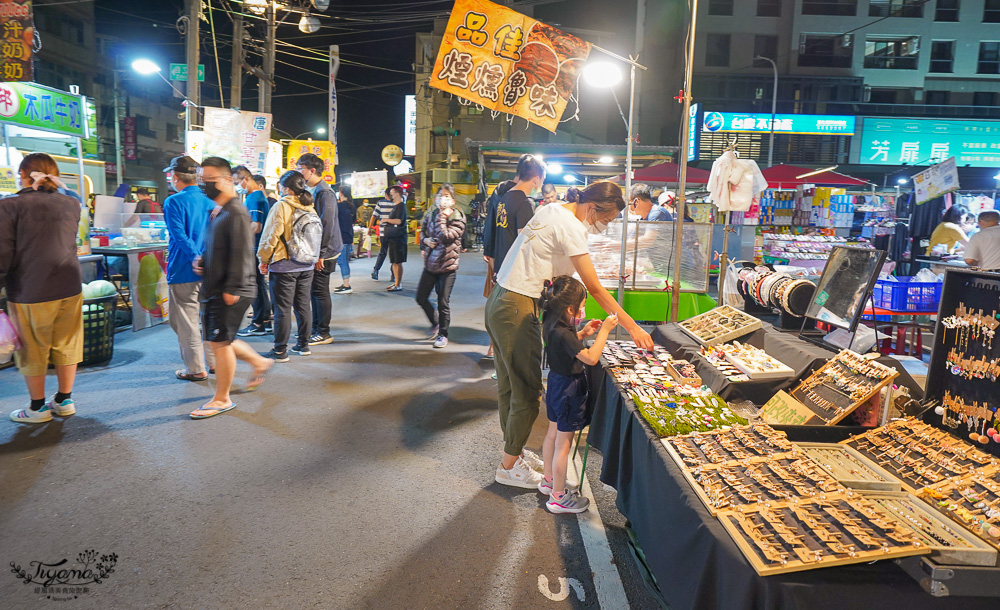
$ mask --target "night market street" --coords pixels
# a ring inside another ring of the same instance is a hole
[[[0,423],[0,556],[4,564],[53,563],[91,549],[117,558],[113,573],[66,608],[501,608],[600,607],[594,580],[610,583],[602,598],[620,603],[622,584],[632,608],[654,608],[627,547],[624,519],[614,507],[614,492],[597,481],[601,456],[592,451],[586,468],[598,504],[581,516],[548,514],[540,493],[501,486],[492,481],[501,443],[492,362],[480,360],[486,351],[482,291],[484,268],[480,253],[465,253],[453,299],[452,344],[438,351],[418,339],[426,334],[426,323],[412,296],[421,258],[413,251],[406,267],[403,293],[390,293],[368,277],[373,259],[352,261],[355,294],[334,296],[333,343],[274,367],[257,393],[233,395],[237,409],[206,422],[191,421],[188,412],[211,396],[210,384],[175,381],[177,340],[168,326],[117,334],[114,358],[107,367],[82,368],[74,394],[78,414],[34,427]],[[47,597],[8,572],[0,581],[0,608],[54,607]],[[23,383],[14,367],[0,371],[0,404],[4,413],[23,406]],[[604,521],[615,563],[588,561],[588,550],[605,559],[599,543],[584,545],[580,522]],[[539,453],[546,422],[543,410],[528,446]],[[250,344],[266,352],[269,337],[254,337]],[[549,599],[539,589],[541,578],[548,579]],[[237,383],[249,372],[240,364]]]

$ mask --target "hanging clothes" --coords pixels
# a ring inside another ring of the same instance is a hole
[[[710,193],[709,198],[720,211],[735,211],[744,212],[750,210],[753,205],[758,202],[761,194],[768,186],[756,162],[752,160],[739,159],[733,151],[725,151],[713,164],[708,185]]]

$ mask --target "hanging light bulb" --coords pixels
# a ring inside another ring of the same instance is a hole
[[[301,32],[311,34],[320,30],[320,22],[318,18],[307,13],[302,15],[298,27]]]
[[[330,0],[312,0],[312,4],[314,8],[320,11],[325,11],[329,8],[330,4]]]
[[[269,0],[243,0],[243,4],[246,6],[249,11],[255,14],[262,14],[266,11],[268,4]]]

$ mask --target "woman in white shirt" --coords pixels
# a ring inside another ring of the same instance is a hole
[[[544,288],[544,282],[557,276],[577,274],[597,303],[610,314],[617,314],[621,325],[641,348],[651,349],[653,345],[650,335],[639,327],[600,283],[588,252],[588,233],[601,233],[625,208],[621,187],[609,182],[598,182],[581,191],[579,202],[542,206],[515,240],[497,275],[497,286],[490,295],[486,308],[485,323],[493,345],[497,372],[499,412],[505,442],[503,460],[496,473],[496,482],[522,488],[536,488],[542,480],[542,475],[533,470],[522,458],[523,449],[539,410],[542,387],[541,370],[542,341],[536,303]]]

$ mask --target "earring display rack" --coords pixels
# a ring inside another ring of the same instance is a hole
[[[773,457],[789,457],[789,454],[801,453],[794,444],[787,440],[785,433],[777,431],[765,424],[732,427],[728,430],[704,433],[699,432],[666,438],[661,441],[668,453],[679,467],[687,473],[695,468],[727,467],[759,463]]]
[[[676,396],[670,399],[632,397],[636,407],[653,429],[661,438],[696,432],[708,432],[722,428],[746,425],[747,420],[733,412],[724,400],[714,395],[693,397],[685,396]]]
[[[842,484],[853,489],[898,492],[901,488],[901,482],[885,470],[881,468],[850,446],[824,443],[796,443],[800,448],[817,464]]]
[[[843,350],[804,380],[792,391],[791,395],[810,410],[827,425],[834,425],[876,395],[899,375],[898,371],[849,350]]]
[[[712,347],[701,346],[699,356],[701,357],[725,376],[728,381],[732,383],[737,383],[750,381],[750,377],[733,365],[726,357],[725,353],[718,346]]]
[[[797,503],[805,499],[817,497],[823,498],[839,496],[848,490],[804,454],[790,454],[790,457],[771,457],[762,462],[724,467],[698,467],[689,472],[683,471],[685,477],[696,493],[711,513],[715,515],[721,510],[740,507],[751,508],[762,503],[782,502]]]
[[[980,536],[996,548],[1000,548],[1000,465],[992,465],[972,472],[962,477],[952,478],[919,491],[918,495],[938,509]]]
[[[761,328],[762,324],[760,320],[730,306],[724,305],[689,319],[679,322],[680,329],[703,345],[712,346],[727,342],[744,336]]]
[[[758,574],[764,576],[887,559],[930,554],[932,550],[924,545],[904,520],[885,515],[858,493],[848,492],[845,497],[813,498],[797,504],[784,503],[762,504],[752,508],[722,511],[718,515],[722,523]]]
[[[890,421],[884,426],[847,439],[840,443],[851,447],[900,480],[906,490],[914,493],[924,487],[943,482],[950,478],[969,474],[980,468],[993,465],[994,459],[967,442],[952,436],[948,433],[912,418]]]

